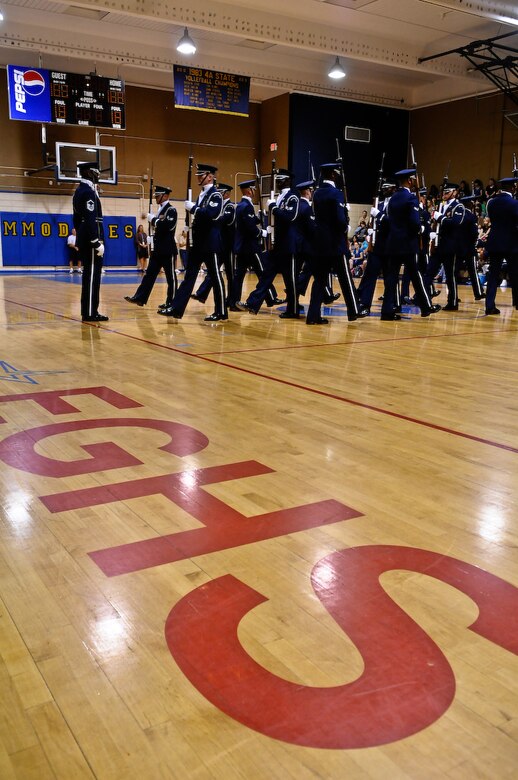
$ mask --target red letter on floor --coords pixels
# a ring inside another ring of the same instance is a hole
[[[470,629],[481,636],[518,655],[518,589],[497,577],[465,562],[424,550],[392,546],[365,546],[333,553],[319,562],[312,572],[313,588],[326,608],[361,653],[365,666],[363,674],[354,682],[330,688],[318,688],[289,682],[269,672],[249,656],[240,643],[237,634],[239,622],[252,609],[265,600],[261,595],[230,575],[223,576],[198,588],[180,600],[170,613],[166,624],[166,637],[171,653],[186,676],[206,698],[232,718],[270,737],[303,746],[338,749],[371,747],[403,739],[430,725],[446,711],[455,696],[455,681],[451,667],[439,648],[407,614],[393,602],[380,585],[379,578],[386,571],[401,569],[427,574],[457,588],[473,599],[481,613]]]

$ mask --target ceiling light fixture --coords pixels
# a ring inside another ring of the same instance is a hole
[[[1,23],[4,19],[3,13],[0,10],[0,21]]]
[[[345,77],[346,73],[344,69],[341,64],[338,56],[337,55],[334,63],[328,74],[329,77],[335,79],[340,79]]]
[[[185,27],[183,35],[179,41],[177,47],[177,51],[181,53],[190,55],[196,53],[196,47],[193,41],[189,35],[187,27]]]

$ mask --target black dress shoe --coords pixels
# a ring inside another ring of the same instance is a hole
[[[486,294],[484,293],[483,292],[480,296],[475,295],[475,300],[478,301],[482,300],[486,298]]]
[[[329,298],[324,299],[323,302],[326,305],[330,305],[335,301],[340,298],[340,293],[335,293]]]
[[[164,303],[162,304],[161,304],[157,307],[158,311],[161,311],[167,309],[171,307],[171,304],[169,303]]]
[[[413,299],[408,296],[404,296],[403,298],[403,302],[408,305],[413,305]]]
[[[498,315],[501,313],[499,309],[495,307],[492,308],[485,311],[486,316],[487,315]]]
[[[256,316],[258,312],[251,307],[250,307],[248,303],[239,301],[241,302],[236,302],[235,306],[238,311],[247,312]]]
[[[438,304],[434,304],[427,312],[426,310],[421,312],[421,317],[429,317],[430,315],[435,313],[441,310],[442,306]]]
[[[228,309],[231,311],[236,312],[242,311],[234,305],[228,305]]]
[[[223,314],[220,314],[214,313],[204,318],[204,321],[212,322],[217,321],[223,321],[228,320],[228,316]]]
[[[183,315],[176,310],[172,307],[169,307],[158,311],[158,314],[168,317],[172,317],[177,319],[181,319]]]
[[[190,298],[195,300],[199,302],[204,304],[206,301],[206,299],[203,299],[196,294],[192,294],[191,293]]]
[[[284,319],[300,319],[300,315],[301,314],[297,313],[296,314],[288,312],[284,312],[279,315],[279,318]],[[299,306],[299,310],[300,312],[300,308]]]
[[[90,316],[84,317],[82,317],[82,321],[85,322],[100,322],[109,321],[109,317],[98,313],[98,314]]]
[[[306,324],[309,325],[315,325],[328,324],[329,322],[330,321],[326,318],[320,317],[314,320],[310,320],[306,319]]]
[[[360,308],[359,312],[358,313],[358,318],[364,318],[369,316],[370,314],[370,310],[367,308]]]
[[[391,313],[393,314],[381,314],[380,320],[383,321],[400,321],[402,318],[400,314],[396,313]]]
[[[125,296],[125,298],[124,299],[129,302],[137,305],[142,307],[143,305],[144,307],[144,303],[143,303],[133,296]]]
[[[458,311],[458,305],[449,304],[445,304],[447,305],[443,306],[443,311]]]
[[[436,290],[434,290],[431,295],[432,298],[434,298],[440,295],[441,293],[440,291]]]
[[[272,301],[272,304],[270,305],[275,306],[280,305],[286,302],[286,299],[281,299],[277,297]]]

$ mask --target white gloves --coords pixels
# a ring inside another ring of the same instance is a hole
[[[185,209],[190,212],[193,207],[195,204],[196,203],[190,200],[186,200],[184,204],[185,205]]]
[[[375,231],[371,228],[368,228],[367,233],[371,237],[374,232]]]
[[[376,217],[379,213],[379,209],[372,207],[370,211],[370,215],[373,217]]]
[[[437,220],[443,215],[438,211],[434,211],[433,213],[433,217],[436,221]]]
[[[269,208],[276,204],[276,199],[268,199],[267,203],[267,207]]]
[[[147,214],[147,218],[148,222],[152,222],[155,218],[156,215],[150,212]]]
[[[272,226],[268,226],[266,230],[267,234],[272,234],[273,232],[273,228]]]
[[[105,251],[105,247],[103,243],[101,242],[95,249],[97,256],[101,258],[104,256]]]
[[[430,231],[430,239],[434,241],[437,236],[437,233],[432,231],[431,233]]]
[[[266,238],[268,234],[268,230],[266,229],[261,229],[260,233],[263,238]]]

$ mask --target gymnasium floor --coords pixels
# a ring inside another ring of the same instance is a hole
[[[381,322],[378,315],[348,324],[342,304],[329,309],[330,326],[309,327],[302,321],[283,321],[269,308],[257,315],[231,313],[228,323],[204,323],[212,308],[192,301],[182,321],[170,321],[155,314],[166,293],[161,280],[144,309],[126,303],[141,277],[108,272],[103,278],[100,310],[111,318],[101,325],[81,324],[79,312],[80,275],[0,275],[0,451],[2,492],[0,534],[0,778],[256,780],[371,778],[518,778],[518,368],[518,317],[508,289],[498,291],[499,317],[484,317],[469,288],[461,288],[462,310],[422,319],[408,306],[401,323]]]

